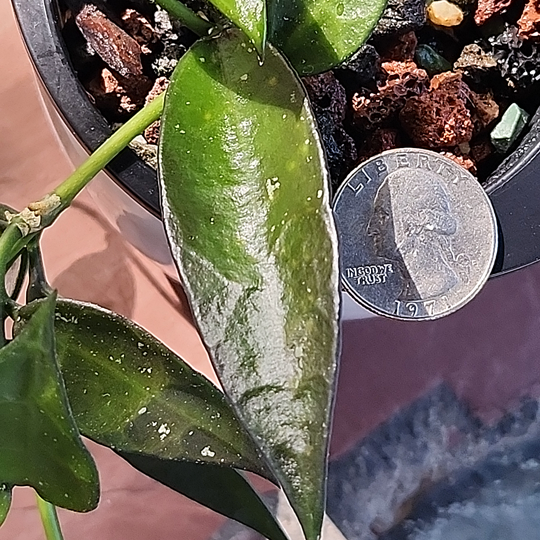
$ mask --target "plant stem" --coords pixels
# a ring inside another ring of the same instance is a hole
[[[207,36],[213,27],[209,22],[203,19],[190,9],[178,0],[154,0],[156,4],[157,4],[182,23],[189,29],[200,37]]]
[[[3,304],[7,298],[4,281],[5,273],[11,260],[43,230],[54,222],[61,212],[66,209],[80,192],[94,177],[101,170],[129,144],[134,137],[160,118],[164,107],[165,93],[162,93],[137,113],[108,138],[95,152],[50,194],[35,203],[31,203],[26,209],[12,217],[12,221],[5,230],[0,237],[0,302]],[[29,217],[38,220],[38,224],[29,222]]]
[[[56,507],[44,500],[36,493],[37,503],[41,518],[47,540],[63,540],[63,537],[56,509]]]
[[[50,215],[54,220],[60,212],[70,205],[75,196],[89,183],[91,179],[127,146],[131,140],[155,121],[159,119],[163,109],[165,93],[162,93],[125,123],[115,132],[80,166],[61,184],[52,192],[60,198],[62,204]]]

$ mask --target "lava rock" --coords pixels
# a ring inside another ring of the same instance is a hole
[[[491,47],[490,52],[497,62],[501,74],[511,87],[516,88],[520,87],[524,88],[533,83],[540,81],[540,45],[529,41],[525,48],[524,41],[519,35],[518,27],[511,25],[507,25],[504,31],[500,35],[488,37],[488,41]]]
[[[511,5],[514,0],[479,0],[478,3],[477,9],[474,16],[475,23],[480,26],[484,24],[496,15],[504,13]]]
[[[152,81],[144,76],[139,77],[138,84],[132,84],[132,80],[123,78],[118,74],[113,72],[105,67],[96,77],[89,82],[87,89],[98,107],[104,113],[106,117],[115,120],[125,120],[126,117],[140,109],[144,104],[145,98],[152,87]]]
[[[141,47],[142,54],[150,54],[151,50],[150,46],[156,43],[158,40],[157,36],[148,20],[140,13],[133,9],[127,9],[122,13],[121,17],[124,29],[128,34],[134,38]]]
[[[522,15],[518,22],[519,36],[525,39],[532,39],[536,40],[540,39],[540,0],[529,0],[525,7]]]
[[[473,135],[474,127],[470,112],[467,107],[469,92],[467,85],[462,81],[461,75],[451,72],[447,72],[435,76],[432,80],[429,92],[417,97],[410,98],[402,109],[400,115],[401,124],[416,146],[424,148],[439,149],[457,146],[470,141]]]
[[[414,61],[416,51],[418,44],[418,40],[415,33],[411,31],[404,34],[401,34],[392,39],[386,39],[384,48],[380,48],[383,61]]]
[[[333,185],[338,185],[355,163],[357,156],[356,146],[353,139],[345,130],[343,124],[346,115],[347,105],[347,99],[345,89],[331,71],[315,76],[305,77],[303,81],[310,99],[325,149]]]
[[[357,156],[356,146],[353,139],[344,129],[341,125],[336,125],[330,113],[326,111],[319,111],[316,115],[317,122],[325,151],[331,178],[332,186],[337,187],[356,162]]]
[[[389,0],[388,4],[380,20],[373,33],[374,38],[378,38],[390,35],[402,34],[412,31],[421,29],[426,22],[426,4],[425,0]]]
[[[328,71],[319,75],[305,77],[303,81],[315,112],[322,111],[329,113],[334,123],[341,124],[345,118],[347,107],[347,102],[346,93],[344,88],[332,72]]]
[[[360,146],[361,150],[359,158],[359,162],[362,162],[372,157],[385,151],[394,149],[401,146],[400,136],[398,130],[390,128],[378,128],[367,136],[365,142]]]
[[[459,150],[459,146],[457,148],[451,151],[447,150],[439,152],[440,154],[449,159],[450,159],[476,176],[477,171],[476,164],[472,158],[468,154],[464,154]]]
[[[358,127],[367,129],[371,126],[376,126],[393,116],[401,110],[409,98],[422,95],[427,89],[429,81],[427,73],[423,70],[418,68],[414,62],[401,62],[394,61],[383,63],[382,67],[386,74],[386,81],[378,86],[378,92],[359,91],[353,98],[354,121]]]
[[[475,133],[481,133],[491,126],[495,120],[499,117],[500,112],[500,108],[498,104],[490,93],[479,94],[471,90],[469,93],[469,100],[473,107],[473,121],[475,125]]]
[[[355,54],[342,64],[335,71],[336,76],[344,86],[374,88],[381,75],[381,59],[377,50],[373,45],[367,44],[358,50]]]

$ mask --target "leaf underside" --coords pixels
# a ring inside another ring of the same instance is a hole
[[[222,467],[206,463],[202,464],[169,460],[164,460],[151,456],[128,454],[120,452],[121,456],[133,466],[145,474],[174,490],[207,507],[252,528],[271,540],[288,540],[272,515],[242,474],[231,468]]]
[[[343,62],[362,46],[369,37],[386,6],[387,0],[268,0],[269,41],[280,49],[300,75],[311,75],[328,70]]]
[[[263,67],[247,41],[234,31],[213,40],[200,41],[182,58],[172,78],[162,120],[160,155],[162,202],[167,233],[201,333],[223,385],[239,415],[260,446],[298,514],[308,540],[319,537],[325,496],[325,465],[338,342],[339,300],[336,239],[330,207],[323,153],[302,85],[276,50],[268,46]]]

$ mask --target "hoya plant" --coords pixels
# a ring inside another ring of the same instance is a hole
[[[0,208],[0,312],[3,324],[0,339],[0,523],[7,516],[13,486],[31,486],[36,492],[48,538],[61,539],[55,506],[85,513],[97,507],[99,496],[98,470],[81,439],[81,434],[111,448],[143,472],[212,509],[252,527],[271,540],[284,540],[284,533],[241,471],[257,473],[281,487],[296,513],[308,540],[320,537],[325,504],[326,461],[339,342],[339,287],[336,237],[330,208],[327,165],[310,105],[299,76],[330,70],[362,46],[385,6],[383,0],[209,0],[218,15],[215,21],[201,18],[177,0],[157,0],[160,5],[202,37],[179,61],[167,92],[154,100],[116,131],[93,155],[56,189],[20,211]],[[40,234],[57,219],[89,181],[139,133],[161,117],[159,180],[164,221],[171,248],[197,324],[224,390],[224,394],[148,333],[127,319],[97,306],[59,297],[48,285],[40,253]]]

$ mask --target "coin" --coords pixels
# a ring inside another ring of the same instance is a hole
[[[475,177],[451,160],[431,151],[407,148],[384,152],[363,163],[351,173],[340,187],[334,201],[334,213],[339,237],[342,284],[351,297],[364,307],[378,314],[405,320],[431,320],[453,313],[467,303],[479,292],[489,276],[497,251],[497,223],[490,201]]]

